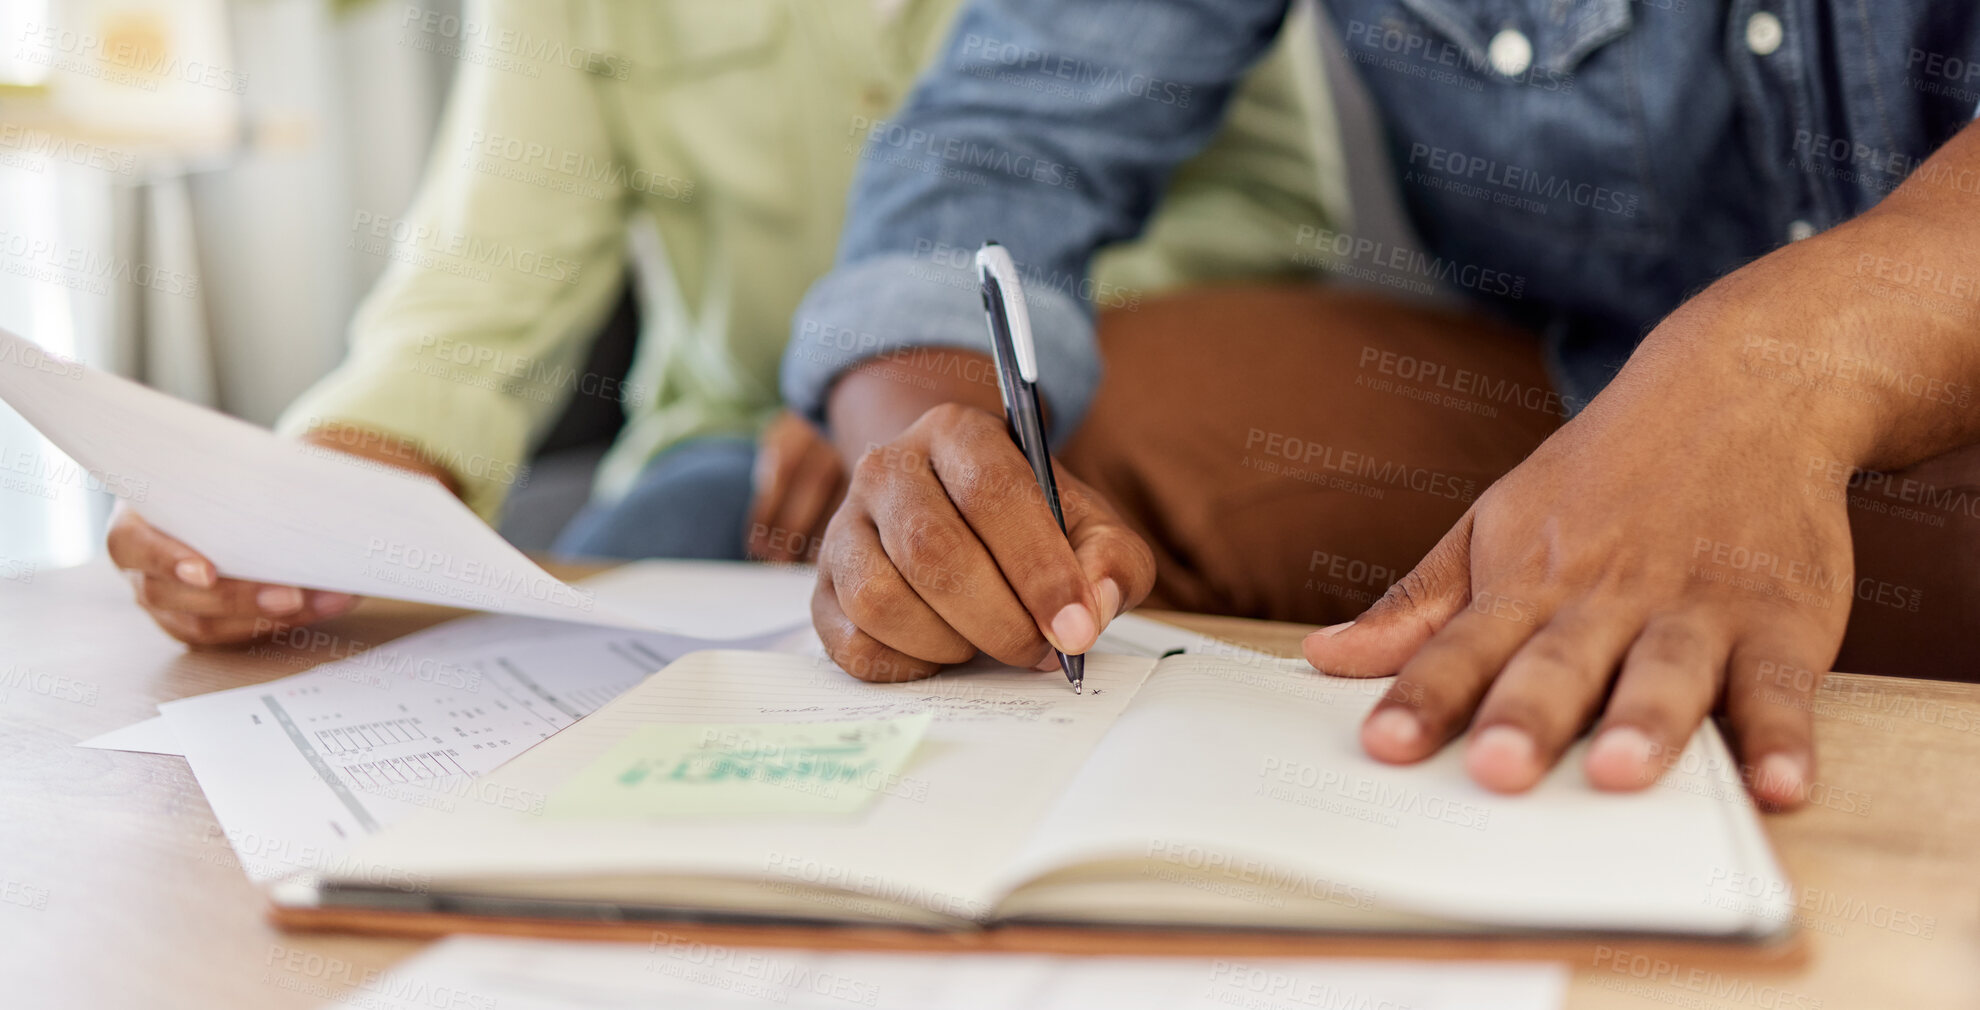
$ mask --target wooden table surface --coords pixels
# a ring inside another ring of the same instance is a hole
[[[246,880],[183,759],[77,748],[76,742],[150,717],[159,702],[289,675],[332,657],[273,646],[250,652],[189,653],[161,633],[130,603],[128,586],[105,565],[33,574],[32,582],[0,580],[0,1006],[11,1008],[309,1008],[351,993],[354,984],[416,951],[417,941],[281,933],[266,922],[264,896]],[[1818,701],[1819,805],[1765,822],[1798,892],[1799,921],[1809,955],[1799,966],[1736,970],[1636,957],[1625,939],[1575,967],[1567,1005],[1578,1008],[1702,1007],[1765,1010],[1980,1007],[1980,686],[1831,674]],[[373,601],[322,627],[345,641],[382,642],[459,612]],[[1303,628],[1230,619],[1177,617],[1177,623],[1292,656]]]

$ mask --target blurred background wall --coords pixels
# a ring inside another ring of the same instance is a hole
[[[429,11],[458,16],[459,0],[0,0],[0,325],[92,364],[263,424],[340,358],[349,314],[386,262],[356,249],[350,238],[358,214],[398,215],[410,200],[455,61],[420,25]],[[109,497],[89,489],[86,475],[67,476],[62,458],[16,415],[0,405],[0,473],[20,476],[0,488],[0,557],[17,567],[73,564],[95,554]]]

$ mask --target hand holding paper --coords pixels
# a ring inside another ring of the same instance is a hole
[[[167,633],[193,646],[237,643],[266,636],[278,628],[304,626],[349,611],[359,598],[347,593],[308,591],[294,586],[219,578],[210,559],[153,526],[130,507],[120,507],[107,534],[110,559],[131,577],[137,601]],[[441,467],[428,463],[416,447],[402,440],[349,429],[331,428],[303,437],[306,443],[438,481],[457,494],[454,478]]]
[[[346,612],[358,602],[354,595],[219,577],[211,560],[155,527],[130,507],[120,504],[107,534],[109,558],[131,579],[136,601],[166,633],[192,646],[207,646],[242,642],[267,635],[274,627],[305,625]]]
[[[249,601],[264,615],[258,583],[279,590],[266,601],[291,625],[298,616],[325,616],[347,595],[367,595],[561,620],[707,635],[705,622],[683,615],[627,617],[544,571],[498,535],[434,478],[349,453],[277,437],[271,432],[49,354],[22,338],[0,329],[0,397],[91,474],[93,480],[139,511],[156,538],[132,526],[120,541],[121,562],[162,579],[167,572],[178,585],[150,584],[157,605],[209,622],[208,632],[240,632]],[[280,587],[299,587],[309,594],[283,594]]]

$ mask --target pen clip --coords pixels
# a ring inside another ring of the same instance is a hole
[[[994,280],[1003,302],[1004,316],[1010,332],[1015,360],[1020,377],[1026,382],[1035,383],[1038,379],[1037,359],[1025,302],[1014,262],[1005,248],[994,242],[987,242],[977,251],[976,258],[980,281],[986,285]]]

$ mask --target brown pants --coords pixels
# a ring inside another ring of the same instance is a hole
[[[1061,455],[1067,466],[1117,505],[1153,547],[1159,568],[1151,606],[1321,624],[1353,619],[1416,563],[1489,484],[1518,463],[1566,418],[1531,335],[1478,317],[1397,304],[1371,294],[1304,286],[1204,288],[1101,316],[1099,333],[1108,371],[1085,424]],[[1980,680],[1973,661],[1980,648],[1980,446],[1845,489],[1841,476],[1812,467],[1804,493],[1849,495],[1858,585],[1839,670]]]

